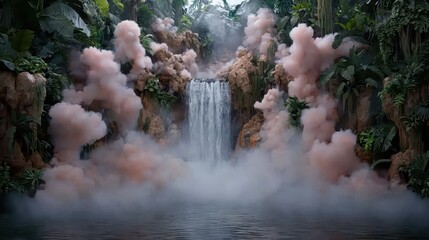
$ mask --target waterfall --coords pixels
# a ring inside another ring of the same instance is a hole
[[[231,118],[230,113],[231,109],[231,100],[228,83],[226,82],[214,79],[194,79],[187,85],[188,107],[188,115],[189,133],[191,145],[191,150],[192,158],[199,161],[203,161],[213,163],[220,160],[227,160],[229,156],[231,147]]]

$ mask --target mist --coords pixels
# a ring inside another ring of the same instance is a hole
[[[124,20],[117,27],[115,33],[115,51],[100,50],[95,48],[84,49],[77,60],[84,65],[79,71],[88,78],[83,89],[68,88],[63,93],[65,101],[54,106],[49,113],[52,119],[50,131],[55,145],[55,152],[51,167],[44,173],[45,189],[38,191],[34,199],[19,199],[15,202],[19,214],[36,216],[70,216],[79,212],[108,212],[120,215],[129,211],[178,206],[183,203],[202,203],[261,204],[283,212],[342,214],[353,216],[371,215],[388,219],[399,219],[405,216],[427,220],[428,204],[401,186],[396,186],[381,178],[364,163],[360,162],[354,151],[356,136],[349,130],[336,130],[335,126],[338,120],[337,100],[316,87],[321,72],[333,64],[336,58],[347,55],[352,47],[365,47],[348,39],[336,50],[332,49],[333,34],[320,38],[313,38],[313,28],[300,24],[289,33],[294,43],[290,46],[280,45],[276,59],[294,79],[289,84],[288,92],[282,92],[275,88],[268,91],[261,102],[256,102],[254,107],[263,113],[265,120],[260,134],[262,141],[258,148],[239,151],[214,165],[193,158],[188,149],[195,147],[184,137],[175,144],[162,145],[144,134],[134,131],[140,111],[144,110],[140,99],[129,86],[134,74],[144,74],[145,70],[174,71],[189,79],[203,72],[196,63],[196,53],[190,49],[181,54],[172,54],[166,45],[154,43],[146,50],[139,42],[140,30],[136,23]],[[265,54],[268,40],[276,41],[274,33],[274,14],[267,9],[262,9],[255,15],[250,15],[243,45],[250,50]],[[107,134],[106,120],[98,109],[112,113],[113,119],[119,123],[120,135],[117,139],[95,149],[86,160],[81,160],[79,156],[81,146],[93,143]],[[308,102],[310,108],[304,111],[301,120],[302,130],[289,126],[289,114],[282,103],[287,96],[295,96]],[[157,52],[164,51],[183,62],[180,68],[174,69],[172,60],[152,62],[145,51]],[[177,33],[170,19],[159,20],[153,25],[156,30]],[[127,76],[120,72],[120,63],[131,60],[133,64],[131,75]]]

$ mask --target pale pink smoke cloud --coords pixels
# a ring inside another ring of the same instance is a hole
[[[177,31],[177,27],[174,26],[174,20],[171,18],[165,18],[163,19],[157,18],[152,26],[153,31],[158,32],[163,32],[176,33]]]
[[[151,53],[154,54],[162,50],[167,51],[165,52],[169,52],[168,45],[166,43],[162,43],[160,44],[153,41],[150,44],[151,49]]]
[[[182,59],[186,68],[192,76],[195,76],[198,72],[198,66],[196,62],[197,55],[195,51],[193,49],[189,49],[182,54]]]
[[[322,94],[318,99],[316,103],[309,109],[305,109],[302,113],[301,122],[303,126],[302,137],[303,142],[306,148],[310,148],[314,142],[316,140],[324,142],[328,142],[335,131],[335,127],[337,120],[336,105],[337,107],[336,101],[330,96],[326,94]]]
[[[258,48],[260,54],[266,54],[267,52],[268,42],[272,40],[276,40],[275,35],[274,37],[275,31],[274,27],[275,23],[275,16],[271,10],[267,8],[262,8],[258,10],[256,15],[252,14],[248,16],[247,25],[244,30],[245,34],[245,38],[243,42],[243,46],[251,50],[257,50]]]
[[[41,198],[47,201],[54,200],[67,202],[67,200],[76,199],[81,197],[90,195],[95,190],[96,184],[95,180],[88,177],[82,168],[71,165],[65,164],[61,164],[46,170],[43,177],[47,181],[44,190],[38,193],[37,198]]]
[[[55,148],[55,157],[61,161],[65,161],[69,162],[79,159],[80,147],[85,144],[92,143],[96,140],[102,138],[107,132],[107,128],[102,119],[101,114],[93,112],[87,112],[79,105],[62,102],[51,107],[49,114],[51,118],[49,133],[52,137]]]
[[[350,175],[359,165],[359,160],[354,153],[354,149],[356,142],[356,136],[349,130],[336,132],[332,136],[331,142],[327,143],[316,140],[308,153],[310,160],[312,166],[318,169],[323,178],[334,183],[342,176]]]
[[[286,44],[282,43],[280,44],[279,44],[276,52],[275,55],[276,60],[280,60],[284,58],[288,55],[290,54]],[[280,63],[282,62],[278,61],[276,62],[282,64]]]
[[[87,84],[82,91],[75,91],[72,88],[64,91],[64,101],[68,101],[74,103],[80,103],[82,102],[89,105],[96,101],[100,102],[103,108],[112,110],[114,114],[114,118],[118,121],[122,130],[130,129],[136,124],[139,114],[139,113],[143,106],[139,97],[135,95],[134,91],[126,86],[127,80],[126,76],[120,72],[120,65],[114,61],[115,57],[112,51],[100,50],[92,47],[84,49],[80,57],[81,62],[87,66]]]
[[[183,69],[180,73],[181,78],[186,79],[188,80],[192,78],[192,77],[189,71],[185,69]]]
[[[319,91],[317,84],[321,72],[332,66],[336,58],[348,55],[348,49],[362,46],[346,39],[338,49],[333,49],[332,45],[335,35],[331,34],[321,38],[313,38],[314,30],[304,24],[300,24],[289,33],[293,42],[289,49],[284,45],[280,45],[276,53],[278,61],[294,79],[289,84],[289,96],[295,96],[308,102],[310,108],[303,111],[301,116],[302,130],[302,141],[310,162],[310,166],[314,169],[325,179],[335,183],[340,177],[351,174],[359,164],[359,160],[356,156],[354,149],[356,142],[356,136],[350,131],[335,132],[335,126],[338,119],[336,109],[337,103],[332,97]],[[264,143],[271,147],[285,149],[288,142],[283,140],[288,128],[287,121],[287,114],[282,114],[280,108],[273,108],[280,92],[276,90],[269,90],[263,101],[255,103],[255,108],[263,110],[265,119],[261,133]],[[283,122],[275,122],[279,120]]]
[[[116,28],[114,33],[115,37],[114,44],[115,42],[115,55],[116,59],[122,63],[132,60],[133,62],[133,67],[131,72],[135,74],[141,73],[145,69],[152,69],[152,62],[150,58],[146,56],[146,52],[144,48],[140,42],[140,36],[141,34],[140,29],[136,22],[127,20],[126,20],[119,23]]]
[[[338,49],[333,49],[332,44],[334,40],[334,34],[330,34],[322,38],[313,39],[314,30],[304,24],[300,24],[290,32],[290,36],[293,42],[289,49],[289,54],[280,60],[284,68],[290,75],[294,77],[294,80],[289,83],[289,96],[295,96],[301,99],[305,99],[309,102],[314,102],[318,94],[317,85],[317,81],[321,73],[328,68],[333,65],[335,59],[342,56],[347,56],[351,47],[362,47],[362,44],[345,39]]]
[[[257,102],[253,105],[257,109],[262,110],[264,117],[264,122],[260,132],[260,136],[262,140],[260,147],[271,152],[271,155],[275,165],[280,168],[284,168],[285,164],[284,158],[286,149],[285,147],[287,144],[286,132],[289,127],[288,121],[289,119],[289,115],[282,105],[283,99],[283,93],[277,89],[270,89],[264,96],[263,100],[261,102]]]

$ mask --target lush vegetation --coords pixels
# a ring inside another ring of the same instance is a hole
[[[11,123],[7,133],[7,159],[1,159],[0,178],[0,192],[36,190],[43,183],[41,170],[27,169],[15,174],[7,164],[9,159],[13,157],[15,142],[19,145],[26,158],[37,151],[47,163],[52,156],[52,148],[48,132],[50,107],[61,100],[61,90],[74,80],[68,69],[70,53],[88,46],[112,49],[111,41],[116,24],[123,19],[135,20],[142,28],[142,44],[147,48],[153,38],[151,24],[155,17],[173,17],[180,32],[191,30],[199,34],[202,58],[208,61],[213,55],[217,37],[198,21],[208,12],[224,21],[227,27],[244,27],[247,15],[260,7],[269,7],[277,14],[276,33],[280,43],[292,44],[288,32],[299,23],[306,23],[314,28],[316,37],[332,32],[338,32],[332,47],[337,48],[343,39],[348,37],[366,44],[366,49],[352,49],[348,57],[341,58],[322,74],[320,83],[340,100],[342,117],[356,118],[356,102],[364,91],[373,91],[378,99],[374,101],[373,124],[358,134],[360,146],[372,156],[372,163],[378,163],[376,159],[389,159],[391,154],[412,149],[417,157],[409,165],[401,168],[410,189],[423,197],[428,197],[428,154],[420,155],[429,149],[429,143],[422,143],[422,147],[414,147],[413,143],[427,141],[425,134],[418,134],[427,130],[429,116],[428,99],[419,93],[422,87],[427,88],[429,73],[429,2],[425,0],[371,0],[367,1],[345,0],[246,0],[235,6],[230,6],[226,0],[218,7],[207,1],[165,0],[0,0],[0,70],[15,73],[26,72],[42,74],[46,79],[46,96],[41,119],[35,119],[22,113],[12,111]],[[259,69],[252,79],[252,97],[241,101],[253,102],[261,99],[266,90],[273,83],[274,55],[277,44],[273,42],[270,46],[267,62],[259,64],[256,56],[254,63]],[[156,76],[147,82],[143,91],[162,105],[169,106],[179,99],[160,84]],[[291,115],[290,124],[299,128],[301,112],[307,107],[307,103],[295,98],[288,98],[284,104]],[[377,122],[376,116],[383,114],[388,116]],[[146,118],[143,128],[147,130],[150,120]]]

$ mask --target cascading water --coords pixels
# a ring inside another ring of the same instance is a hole
[[[194,79],[187,85],[188,105],[188,119],[191,145],[194,152],[192,152],[192,158],[201,161],[213,163],[219,160],[225,160],[229,157],[231,146],[231,129],[230,124],[231,118],[230,114],[231,100],[228,83],[215,79]]]

